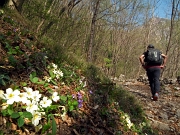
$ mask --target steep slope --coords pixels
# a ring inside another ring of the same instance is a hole
[[[0,18],[0,99],[1,106],[0,123],[0,134],[4,135],[19,134],[25,134],[29,135],[36,134],[44,134],[77,135],[115,135],[138,134],[136,133],[142,134],[149,133],[154,134],[148,126],[149,125],[140,125],[140,123],[144,123],[144,117],[142,116],[142,111],[132,96],[127,94],[120,89],[117,89],[115,85],[107,79],[101,80],[98,71],[95,67],[91,66],[87,69],[87,73],[73,65],[72,66],[65,62],[60,65],[53,64],[53,60],[48,57],[50,53],[44,48],[38,48],[41,44],[24,24],[22,17],[19,22],[10,16],[1,13]],[[31,94],[21,100],[23,94]],[[129,110],[128,107],[132,107]]]

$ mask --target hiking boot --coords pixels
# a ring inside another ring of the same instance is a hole
[[[154,97],[153,95],[153,100],[156,101],[157,101],[159,96],[158,93],[155,93]]]

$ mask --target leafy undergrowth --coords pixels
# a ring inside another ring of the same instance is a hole
[[[100,72],[97,68],[92,65],[87,66],[86,70],[82,70],[76,65],[72,65],[65,61],[57,65],[53,60],[51,56],[52,52],[51,52],[45,48],[38,48],[41,44],[30,31],[19,22],[9,16],[0,9],[0,89],[0,101],[1,105],[0,110],[0,135],[22,134],[23,135],[45,134],[54,135],[56,134],[61,135],[112,135],[139,134],[156,134],[149,128],[140,105],[131,95],[114,84]]]

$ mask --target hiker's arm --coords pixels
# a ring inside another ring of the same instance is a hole
[[[141,55],[139,58],[141,65],[144,66],[145,65],[144,60],[144,55]]]
[[[163,59],[164,58],[162,66],[164,67],[166,64],[167,60],[167,56],[164,54],[162,54]]]

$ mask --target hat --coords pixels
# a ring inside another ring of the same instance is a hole
[[[149,44],[147,48],[154,48],[154,45],[150,44]]]

